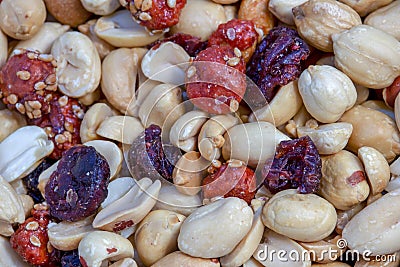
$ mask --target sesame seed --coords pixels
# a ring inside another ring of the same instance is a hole
[[[28,58],[32,60],[37,58],[39,56],[37,54],[32,52],[28,52],[27,55]]]
[[[54,58],[53,57],[52,55],[48,54],[40,54],[38,57],[38,59],[43,61],[46,62],[52,62]]]
[[[138,9],[140,9],[142,5],[143,0],[135,0],[134,2],[134,6]]]
[[[239,48],[235,47],[234,49],[234,53],[237,57],[241,57],[242,55],[242,54]]]
[[[69,132],[74,132],[74,129],[72,124],[68,122],[65,122],[64,124],[64,128]]]
[[[47,85],[46,90],[51,91],[56,91],[57,89],[57,85],[55,84],[51,85]]]
[[[25,227],[26,230],[33,230],[33,231],[38,229],[39,225],[38,222],[34,221],[32,221],[28,223]]]
[[[55,74],[51,74],[45,79],[45,83],[48,85],[52,85],[56,83],[57,79],[56,80],[56,76]]]
[[[171,8],[175,8],[176,4],[176,0],[167,0],[167,5]]]
[[[11,104],[13,105],[17,103],[18,99],[18,97],[14,94],[9,94],[11,95],[7,96],[7,101]]]
[[[239,160],[233,159],[234,160],[230,160],[227,162],[230,167],[235,167],[233,168],[241,167],[243,164],[243,162]]]
[[[61,144],[65,143],[67,140],[65,136],[61,134],[59,134],[55,136],[55,139],[56,143]]]
[[[43,82],[38,82],[34,85],[34,89],[37,90],[42,90],[46,88],[46,84]]]
[[[63,133],[63,134],[69,142],[72,142],[72,134],[70,132],[66,131]]]
[[[239,103],[238,101],[233,99],[233,100],[230,101],[230,110],[231,112],[235,112],[237,111],[239,107]]]
[[[144,11],[150,10],[152,6],[152,0],[144,0],[141,6],[141,10]]]
[[[16,74],[16,76],[20,79],[25,81],[29,80],[31,76],[29,72],[27,71],[18,71]]]
[[[233,41],[236,37],[236,33],[234,29],[233,28],[229,28],[226,33],[229,40]]]
[[[25,108],[23,104],[19,103],[16,104],[16,108],[21,114],[25,114]]]
[[[68,96],[63,96],[59,98],[58,101],[59,105],[62,107],[66,106],[68,102]]]
[[[236,57],[232,57],[234,58],[230,58],[227,62],[228,65],[233,67],[239,64],[240,60],[240,58]]]
[[[139,19],[143,21],[148,21],[152,19],[152,18],[148,13],[144,12],[142,12],[141,14],[140,12]]]
[[[40,247],[41,246],[41,242],[40,242],[39,238],[33,235],[31,237],[30,235],[29,241],[30,239],[30,243],[37,247]]]
[[[27,101],[30,106],[34,109],[37,110],[41,108],[42,106],[40,102],[36,100],[34,101]]]
[[[187,77],[190,78],[194,76],[196,72],[196,68],[193,66],[192,66],[188,68],[187,73]]]
[[[27,115],[29,119],[33,119],[34,118],[32,112],[27,112],[26,115]]]
[[[41,117],[42,116],[41,111],[42,110],[33,110],[32,113],[33,117],[36,119]]]

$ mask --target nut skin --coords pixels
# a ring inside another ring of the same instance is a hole
[[[394,108],[395,104],[395,100],[398,95],[400,91],[400,76],[398,76],[391,85],[386,88],[382,90],[383,99],[388,106],[392,108]]]
[[[81,24],[88,20],[92,13],[88,12],[83,6],[80,0],[44,0],[48,11],[56,20],[63,24],[70,25],[72,27],[76,27]]]
[[[311,0],[299,6],[293,8],[293,15],[295,24],[300,35],[303,38],[314,47],[325,52],[333,52],[333,43],[331,38],[332,34],[340,33],[362,23],[360,16],[350,7],[344,4],[334,0]]]
[[[270,29],[274,28],[275,19],[271,12],[269,11],[268,6],[269,0],[242,0],[240,6],[238,13],[238,18],[242,20],[249,20],[253,22],[257,28],[261,29],[264,35],[268,33]]]

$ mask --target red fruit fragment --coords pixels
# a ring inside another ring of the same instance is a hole
[[[157,49],[162,43],[169,42],[173,42],[179,45],[187,52],[189,56],[194,57],[201,51],[205,49],[207,45],[207,42],[202,41],[199,37],[192,36],[188,34],[181,33],[177,33],[171,36],[155,42],[149,45],[149,48]]]
[[[212,46],[202,51],[197,55],[192,64],[188,69],[186,73],[186,88],[187,94],[192,103],[199,108],[207,112],[214,114],[224,114],[236,111],[239,103],[243,97],[246,89],[246,79],[244,74],[245,68],[245,64],[242,57],[237,57],[231,47],[227,46]]]

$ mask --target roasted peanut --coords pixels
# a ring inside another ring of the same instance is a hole
[[[238,18],[240,19],[253,21],[256,27],[262,30],[262,35],[268,34],[269,30],[273,28],[275,23],[274,18],[268,7],[269,0],[242,0],[240,6],[238,14]]]
[[[393,1],[394,0],[339,0],[342,2],[346,4],[351,7],[360,14],[361,18],[365,16],[371,12],[378,9],[379,8],[387,5]]]
[[[100,124],[96,131],[96,134],[103,137],[120,142],[126,144],[131,144],[138,137],[140,133],[144,131],[144,128],[139,119],[129,116],[112,116],[104,119]]]
[[[26,126],[27,123],[25,118],[19,113],[14,111],[6,110],[0,110],[0,121],[2,122],[2,126],[0,129],[0,142],[2,141],[11,134],[18,129],[24,126]]]
[[[44,0],[48,11],[56,20],[63,24],[71,25],[71,27],[75,27],[85,22],[92,14],[85,9],[84,9],[80,0]]]
[[[382,7],[371,13],[365,18],[364,23],[373,27],[379,29],[388,33],[394,36],[398,40],[400,40],[400,26],[398,18],[398,14],[400,13],[400,1],[394,1],[390,4]]]
[[[82,121],[80,129],[80,137],[82,142],[84,143],[88,141],[96,140],[101,138],[96,132],[101,123],[107,118],[113,115],[111,108],[107,104],[101,103],[97,103],[92,106],[89,109],[85,114]]]

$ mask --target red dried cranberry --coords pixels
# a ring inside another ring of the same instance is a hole
[[[280,26],[272,29],[264,38],[257,47],[247,67],[247,74],[260,89],[267,101],[271,101],[279,88],[298,78],[301,73],[301,65],[306,60],[310,53],[308,45],[299,36],[296,30],[286,27]]]
[[[107,188],[110,176],[110,168],[105,158],[92,147],[88,146],[75,146],[64,152],[63,156],[60,160],[56,170],[51,176],[45,188],[45,198],[49,206],[51,215],[59,220],[76,221],[87,217],[95,213],[101,203],[107,196],[108,192]]]
[[[80,267],[82,266],[80,262],[78,251],[79,250],[71,250],[73,251],[69,251],[65,252],[61,258],[61,267]]]
[[[189,68],[186,73],[186,91],[189,98],[194,105],[207,112],[214,114],[223,114],[232,112],[237,110],[239,103],[243,97],[246,89],[246,82],[244,73],[245,69],[245,64],[242,57],[237,57],[231,47],[226,46],[215,46],[209,47],[198,54]]]
[[[179,17],[182,10],[186,4],[186,0],[176,0],[172,1],[168,0],[140,0],[142,1],[134,0],[127,0],[125,7],[131,12],[133,17],[143,26],[144,26],[149,30],[153,32],[162,31],[172,26],[176,25],[179,21]]]
[[[195,57],[198,53],[206,48],[208,42],[202,41],[199,37],[195,37],[188,34],[181,33],[177,33],[171,36],[155,42],[149,45],[148,47],[151,48],[157,49],[162,43],[169,42],[173,42],[181,46],[191,57]]]
[[[277,147],[273,161],[267,161],[262,172],[264,177],[265,177],[264,184],[271,193],[275,193],[287,189],[297,188],[300,193],[313,193],[318,190],[321,177],[321,159],[316,147],[312,140],[307,136],[296,139],[287,141],[282,141]]]
[[[203,181],[203,194],[204,198],[209,199],[219,196],[230,197],[236,197],[240,198],[244,200],[249,204],[254,197],[256,192],[256,180],[255,175],[253,170],[243,165],[239,167],[234,167],[230,164],[225,163],[213,173],[206,177]]]

